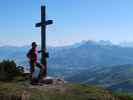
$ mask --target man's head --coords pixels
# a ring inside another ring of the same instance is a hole
[[[37,43],[36,42],[32,42],[32,48],[36,48],[37,47]]]

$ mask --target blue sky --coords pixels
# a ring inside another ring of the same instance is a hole
[[[47,45],[57,46],[58,45],[67,45],[82,41],[83,40],[96,40],[94,41],[103,40],[109,40],[113,42],[114,43],[118,43],[124,41],[129,41],[127,42],[133,41],[133,0],[45,0],[46,5],[47,9],[47,19],[52,19],[54,20],[54,24],[50,26],[47,27]],[[40,30],[39,28],[35,28],[35,23],[40,21],[40,4],[41,0],[1,0],[0,3],[0,45],[15,45],[19,46],[24,45],[29,45],[32,41],[36,41],[40,44]]]

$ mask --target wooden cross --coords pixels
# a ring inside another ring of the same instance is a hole
[[[41,63],[45,66],[44,77],[48,76],[47,75],[47,59],[49,56],[48,52],[46,52],[46,26],[54,23],[53,22],[52,20],[47,20],[46,22],[46,6],[45,5],[41,5],[41,22],[37,23],[36,26],[37,27],[41,27],[41,52],[42,50],[41,55]]]

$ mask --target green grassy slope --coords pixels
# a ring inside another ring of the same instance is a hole
[[[32,86],[26,83],[22,82],[18,82],[6,83],[0,82],[0,100],[21,100],[23,97],[23,100],[133,100],[133,96],[125,94],[126,95],[124,95],[120,93],[119,94],[117,93],[114,94],[102,88],[94,86],[88,85],[75,84],[71,84],[67,83],[58,85],[50,85],[36,86]],[[118,99],[119,98],[121,99]]]

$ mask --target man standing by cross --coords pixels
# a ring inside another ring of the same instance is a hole
[[[31,83],[40,82],[38,81],[44,80],[44,76],[43,76],[45,68],[45,66],[44,65],[39,63],[38,60],[38,52],[41,52],[37,50],[37,43],[36,42],[32,42],[31,46],[33,47],[28,51],[27,56],[27,57],[29,60],[30,65],[30,69],[31,75],[30,74]],[[36,67],[40,68],[40,72],[38,76],[35,78],[34,75],[36,71],[35,68]]]
[[[41,63],[45,66],[45,70],[43,71],[44,73],[43,72],[44,79],[47,75],[47,59],[49,55],[46,51],[46,26],[54,23],[53,22],[52,20],[47,20],[46,22],[46,7],[43,3],[45,2],[42,2],[41,9],[41,22],[37,23],[36,26],[37,27],[41,27]]]

